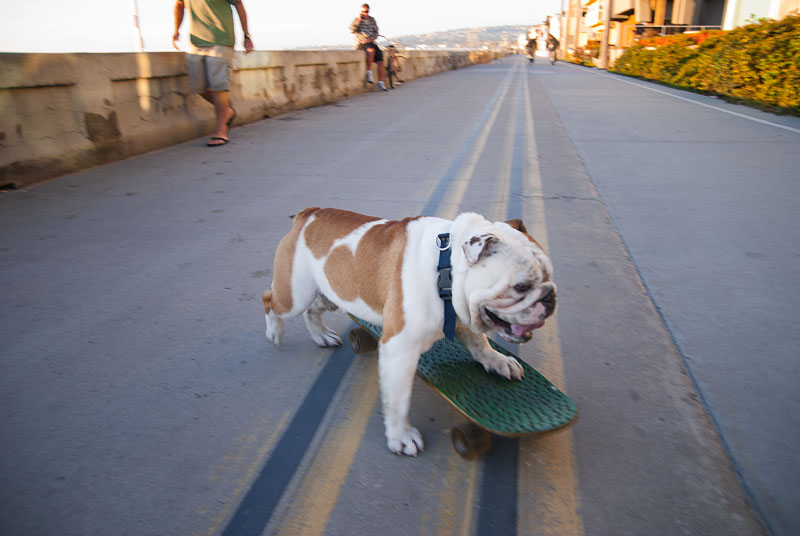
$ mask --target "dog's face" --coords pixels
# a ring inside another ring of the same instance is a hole
[[[467,266],[460,284],[469,309],[469,324],[473,331],[485,333],[495,331],[503,338],[513,343],[524,343],[531,339],[532,331],[543,326],[546,318],[553,314],[556,303],[556,287],[552,280],[552,264],[538,244],[525,231],[524,227],[518,220],[506,223],[495,223],[488,227],[480,229],[461,244]]]

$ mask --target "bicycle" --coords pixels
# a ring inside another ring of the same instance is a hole
[[[386,70],[389,86],[392,89],[396,88],[395,80],[397,81],[397,85],[404,83],[400,76],[406,57],[398,54],[394,44],[388,44],[385,48],[387,52],[386,57]]]

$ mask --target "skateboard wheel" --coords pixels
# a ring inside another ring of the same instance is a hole
[[[367,331],[362,328],[355,328],[350,331],[349,336],[349,341],[351,348],[355,354],[367,353],[376,350],[378,346],[378,341]]]
[[[491,436],[488,431],[474,424],[473,423],[457,426],[451,429],[451,441],[455,450],[461,457],[471,460],[481,456],[490,450],[491,446]]]

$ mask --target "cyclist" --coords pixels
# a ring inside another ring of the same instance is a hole
[[[535,63],[535,54],[537,46],[537,40],[535,35],[530,35],[527,41],[526,50],[528,59],[530,63]]]
[[[556,60],[556,52],[558,48],[559,44],[559,40],[552,35],[553,34],[548,34],[547,43],[547,48],[549,57],[551,61],[551,64],[555,64]]]

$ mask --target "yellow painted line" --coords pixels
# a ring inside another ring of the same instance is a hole
[[[505,149],[499,171],[496,180],[496,186],[494,200],[485,216],[491,221],[502,221],[506,219],[508,207],[508,201],[510,193],[510,189],[512,165],[514,146],[514,141],[517,119],[517,114],[512,113],[507,126],[504,145]]]
[[[420,534],[424,536],[430,535],[435,520],[435,536],[470,536],[473,526],[473,506],[477,492],[482,466],[480,462],[463,460],[448,444],[443,447],[442,459],[437,459],[437,467],[446,463],[445,476],[441,487],[431,494],[439,498],[434,520],[427,511],[423,518]],[[474,170],[485,148],[486,142],[509,90],[513,83],[509,83],[503,91],[474,145],[468,161],[460,172],[454,186],[449,189],[436,215],[440,217],[451,219],[456,216],[467,188],[474,175]],[[505,150],[497,177],[494,198],[486,215],[491,221],[505,219],[510,188],[516,115],[512,113],[505,134]],[[515,74],[519,69],[515,65]]]
[[[268,438],[258,449],[235,490],[232,497],[214,518],[205,534],[209,536],[220,533],[224,522],[228,520],[256,477],[258,472],[263,466],[268,455],[277,441],[282,435],[293,411],[287,410],[283,415]],[[253,431],[243,443],[225,456],[210,478],[210,482],[214,482],[229,473],[236,472],[239,466],[244,463],[253,444],[257,442],[257,431]]]
[[[352,411],[346,416],[341,424],[327,433],[287,512],[275,533],[282,536],[323,534],[335,506],[379,396],[379,384],[377,380],[377,359],[362,359],[352,373],[356,376],[367,380],[355,382],[356,388],[353,395]],[[452,484],[445,487],[440,494],[440,506],[437,518],[437,535],[457,534],[467,536],[471,525],[465,511],[470,512],[475,491],[478,471],[476,464],[468,464],[449,449],[450,454],[446,481]],[[469,159],[455,180],[459,186],[444,197],[455,208],[451,217],[455,216],[473,172],[509,87],[508,83],[497,101],[473,148]],[[440,206],[439,216],[448,218]]]
[[[457,160],[463,145],[468,144],[472,132],[480,122],[480,119],[470,128],[464,130],[469,133],[461,146],[451,155],[434,168],[430,175],[435,178],[428,186],[424,198],[430,201],[433,197],[438,188],[440,180],[448,173],[451,165]],[[507,88],[517,71],[516,65],[504,78],[498,91],[502,94]],[[426,205],[424,202],[416,212],[421,213]],[[445,202],[446,196],[438,201]],[[498,94],[497,101],[501,98]]]
[[[519,443],[518,478],[518,508],[517,533],[560,536],[583,536],[584,528],[578,513],[579,507],[579,491],[573,450],[571,429],[544,436],[521,439]],[[556,315],[548,320],[547,326],[535,335],[537,353],[528,346],[521,346],[521,355],[560,389],[565,389],[565,378]],[[525,185],[529,191],[542,192],[541,174],[539,169],[533,117],[527,76],[523,75],[523,84],[525,108],[525,122],[528,152],[526,164]],[[523,206],[523,218],[529,230],[545,250],[549,251],[544,203],[541,196],[529,196]]]
[[[512,83],[508,83],[504,88],[501,95],[497,100],[493,108],[473,146],[468,158],[451,184],[443,198],[436,215],[446,219],[454,219],[458,214],[464,195],[471,180],[478,162],[483,152],[490,133],[492,129]],[[514,75],[519,69],[519,63],[514,68]]]
[[[436,531],[436,536],[470,536],[472,525],[473,503],[476,491],[480,464],[474,461],[463,460],[453,449],[446,445],[446,449],[449,454],[447,463],[446,478],[446,485],[440,493]]]
[[[377,358],[365,357],[356,359],[352,373],[359,380],[355,381],[352,399],[341,423],[330,430],[325,436],[310,468],[306,473],[284,519],[282,526],[274,533],[281,536],[303,535],[308,536],[323,534],[331,514],[338,500],[340,493],[365,432],[366,427],[379,395],[379,383],[377,379]]]
[[[469,536],[472,532],[473,508],[481,466],[479,462],[466,460],[457,455],[448,440],[437,444],[435,467],[446,467],[444,476],[433,483],[440,484],[430,491],[425,510],[422,517],[419,536]]]

